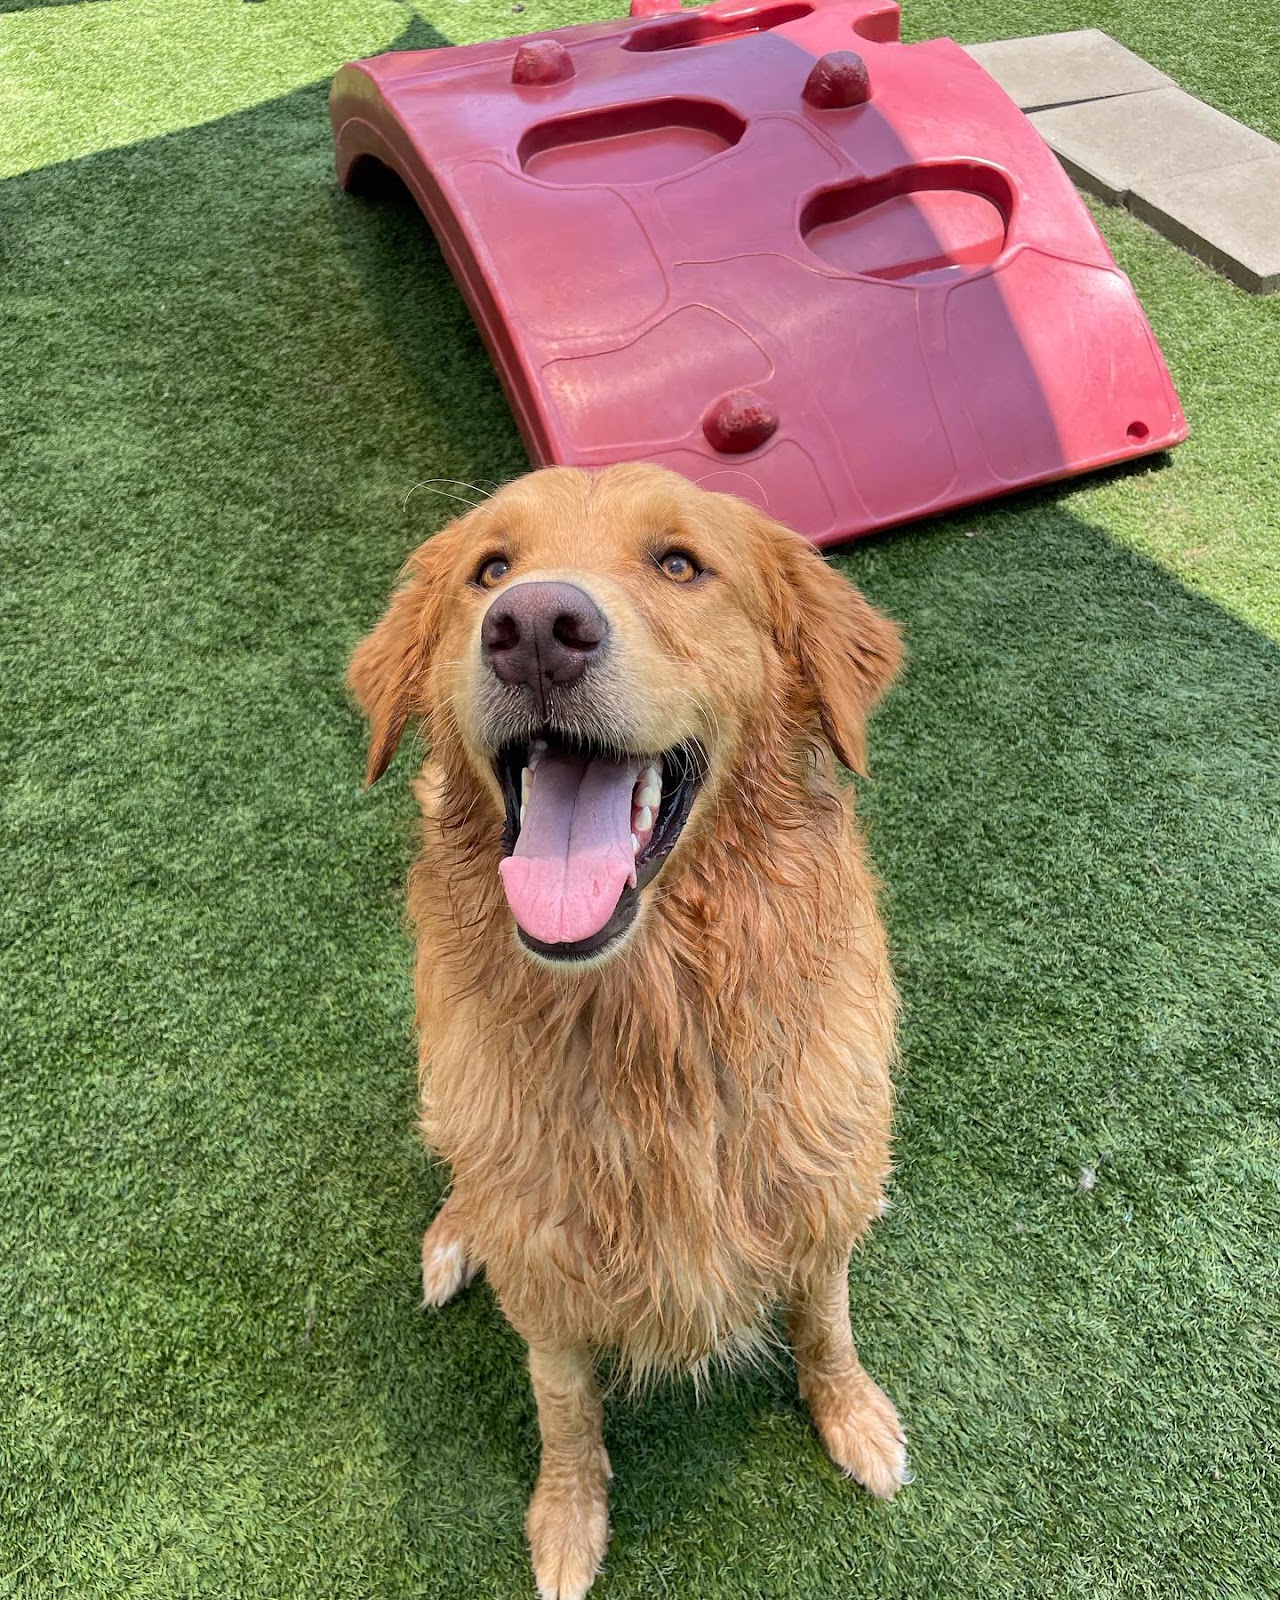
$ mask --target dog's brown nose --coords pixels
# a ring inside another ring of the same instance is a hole
[[[551,687],[568,684],[579,678],[608,633],[607,620],[593,600],[581,588],[565,582],[535,581],[515,585],[494,599],[482,623],[481,640],[495,675],[506,684],[529,686],[545,711],[545,693]]]

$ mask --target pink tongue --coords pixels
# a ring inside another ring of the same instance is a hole
[[[642,763],[583,758],[544,751],[533,775],[525,817],[513,854],[499,865],[508,905],[521,928],[534,939],[547,944],[576,943],[596,935],[608,922],[626,885],[635,882],[634,854],[631,845],[631,797]]]

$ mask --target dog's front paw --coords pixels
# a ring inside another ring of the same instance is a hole
[[[540,1477],[528,1511],[527,1530],[539,1600],[583,1600],[602,1564],[609,1536],[605,1475],[592,1472],[572,1479],[558,1473],[552,1478],[545,1471]]]
[[[864,1374],[844,1386],[824,1383],[808,1396],[811,1411],[827,1451],[836,1464],[878,1498],[889,1499],[911,1479],[907,1461],[905,1437],[895,1407],[886,1394]]]
[[[443,1305],[473,1280],[478,1269],[470,1257],[466,1236],[459,1226],[451,1208],[452,1204],[448,1200],[424,1235],[422,1245],[422,1303],[424,1307],[438,1307]]]

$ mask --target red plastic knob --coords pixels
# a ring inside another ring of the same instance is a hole
[[[803,99],[815,108],[826,109],[847,108],[865,103],[872,96],[869,75],[862,56],[852,51],[835,51],[822,56],[814,65],[803,90]]]
[[[512,72],[512,82],[521,85],[546,85],[561,82],[573,76],[576,71],[567,50],[554,39],[532,41],[521,45],[516,54]]]
[[[779,424],[778,412],[768,401],[747,389],[729,391],[712,404],[704,415],[702,423],[704,434],[714,449],[724,454],[742,454],[757,448],[773,435]]]

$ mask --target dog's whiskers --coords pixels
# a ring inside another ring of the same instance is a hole
[[[425,489],[442,497],[467,506],[471,509],[477,509],[490,497],[491,491],[487,491],[476,485],[464,481],[445,478],[435,478],[419,481],[411,486],[402,503],[402,510],[407,510],[409,499],[420,489]],[[437,486],[448,484],[458,488],[468,489],[481,498],[474,501]]]
[[[731,469],[723,468],[694,480],[699,486],[704,485],[711,477],[730,475],[745,478],[754,485],[759,496],[759,506],[767,516],[768,497],[759,479],[750,473],[741,468],[736,467]],[[725,492],[733,495],[734,490],[718,491],[713,491],[708,492]]]

